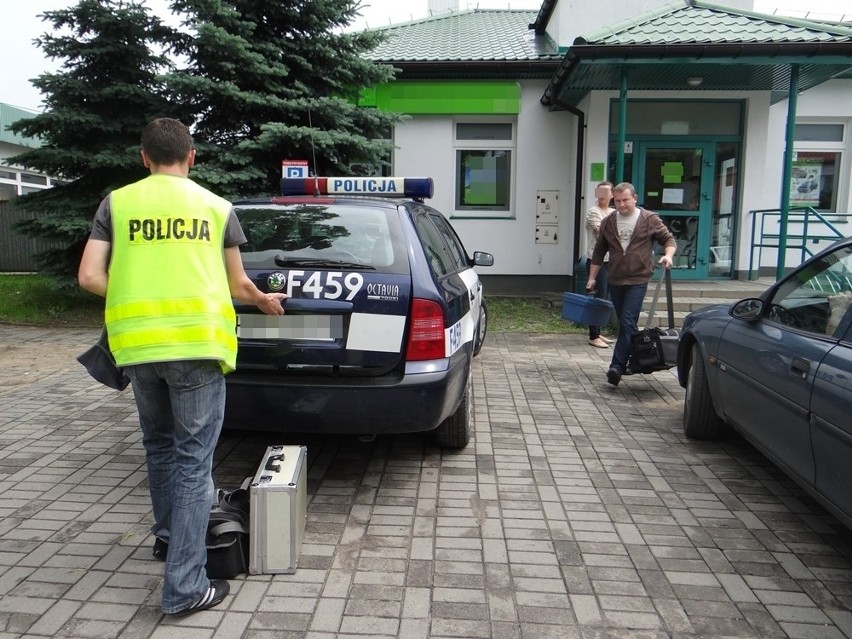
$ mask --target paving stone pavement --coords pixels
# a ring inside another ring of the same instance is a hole
[[[735,434],[715,443],[688,442],[680,431],[683,394],[671,372],[626,378],[616,390],[603,382],[609,352],[591,348],[582,335],[490,334],[474,368],[475,438],[463,452],[440,451],[427,436],[380,437],[371,443],[349,438],[226,432],[217,448],[215,476],[220,487],[234,487],[255,468],[269,443],[305,443],[308,447],[308,520],[298,571],[293,575],[260,575],[231,580],[232,592],[219,608],[174,620],[159,613],[162,564],[153,560],[144,456],[130,390],[120,393],[96,385],[73,358],[97,337],[93,330],[51,330],[0,325],[0,638],[249,639],[424,638],[562,639],[736,637],[834,638],[852,636],[852,548],[850,532]]]

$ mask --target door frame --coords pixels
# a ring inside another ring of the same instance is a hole
[[[709,274],[713,197],[712,199],[715,161],[716,141],[705,138],[681,138],[674,140],[669,137],[656,137],[635,142],[635,163],[633,167],[634,183],[638,196],[638,204],[642,206],[646,191],[646,155],[649,150],[660,149],[700,149],[702,154],[702,168],[699,189],[699,209],[693,210],[653,211],[663,216],[698,217],[696,253],[695,268],[672,268],[673,279],[690,280],[709,279]],[[679,257],[675,254],[675,266]]]

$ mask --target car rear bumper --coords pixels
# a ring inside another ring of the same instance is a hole
[[[457,409],[465,388],[468,361],[459,358],[443,370],[412,373],[394,377],[370,378],[354,378],[290,377],[271,373],[235,372],[227,376],[227,396],[224,428],[269,431],[368,435],[418,432],[432,430]]]

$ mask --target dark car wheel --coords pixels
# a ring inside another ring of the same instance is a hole
[[[462,449],[469,443],[471,437],[472,417],[472,375],[469,369],[465,391],[456,412],[443,421],[434,432],[436,442],[441,448]]]
[[[481,301],[479,314],[474,341],[474,346],[473,355],[475,356],[479,354],[484,342],[487,330],[487,325],[488,317],[486,304],[484,299]]]
[[[699,346],[694,344],[691,351],[691,358],[687,381],[683,417],[683,430],[687,437],[697,439],[716,439],[720,434],[724,424],[715,411],[709,389],[704,361]]]

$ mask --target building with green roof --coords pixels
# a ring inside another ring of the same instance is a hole
[[[852,211],[852,135],[852,23],[812,21],[754,13],[751,0],[719,2],[649,0],[627,3],[611,0],[584,3],[544,0],[538,11],[496,10],[455,11],[380,29],[386,37],[370,57],[400,69],[395,81],[364,93],[363,103],[411,116],[394,130],[393,174],[432,175],[437,186],[433,205],[449,216],[468,247],[491,251],[496,259],[489,278],[492,291],[566,290],[588,242],[583,223],[598,181],[630,181],[636,186],[640,204],[659,213],[679,241],[674,276],[681,279],[731,278],[794,265],[806,254],[793,240],[802,234],[804,210],[818,214],[838,233],[849,236],[845,213]],[[779,248],[754,251],[755,237],[779,244]],[[827,242],[831,232],[813,231]],[[808,241],[809,250],[816,250],[820,241]]]
[[[8,126],[17,121],[26,118],[35,117],[36,112],[2,103],[0,103],[0,202],[8,201],[16,196],[52,186],[51,179],[45,175],[10,163],[7,159],[41,145],[39,140],[25,137],[8,130]]]

